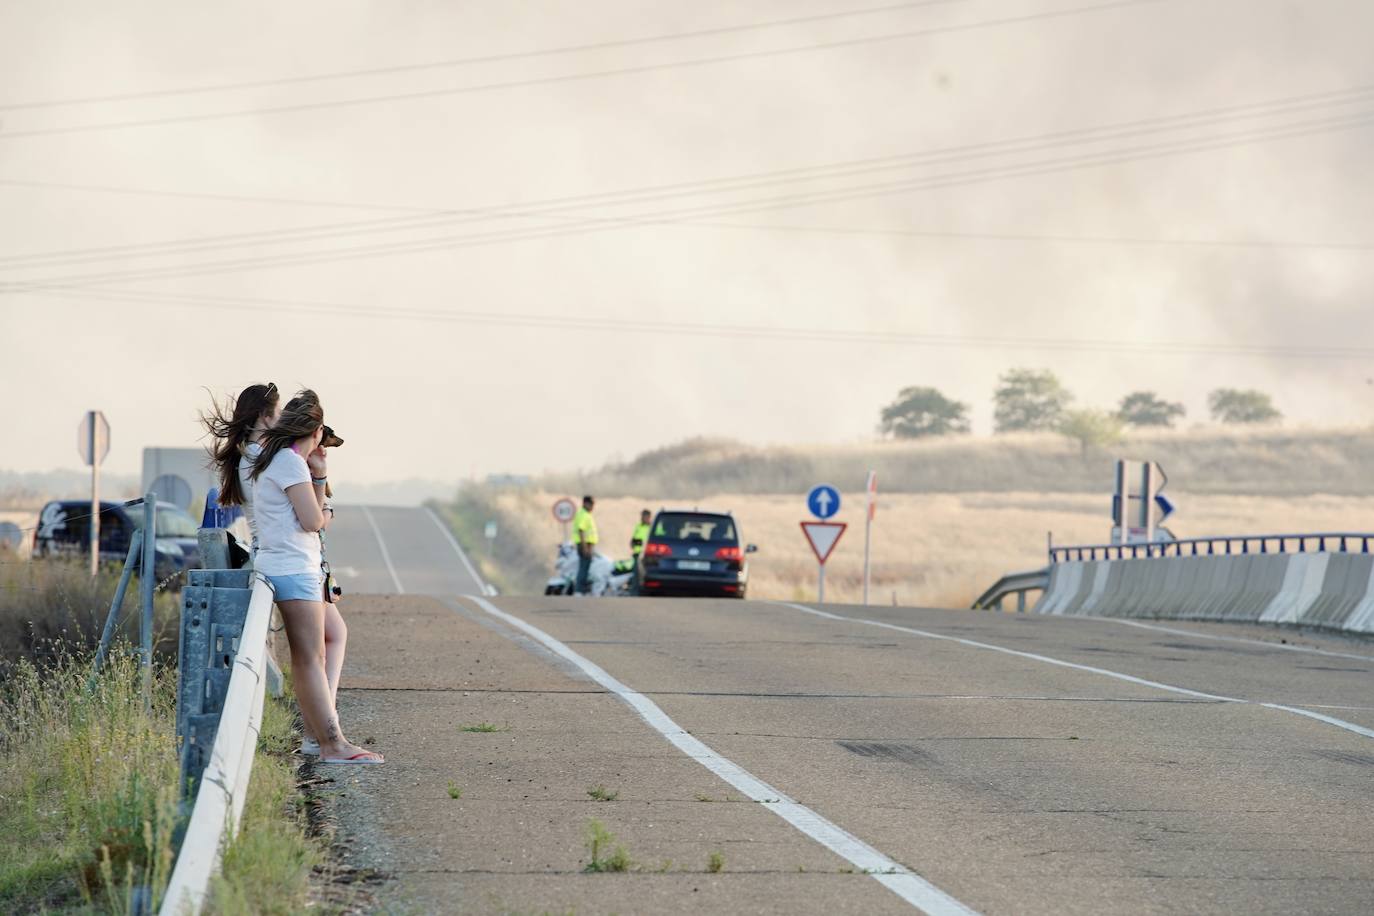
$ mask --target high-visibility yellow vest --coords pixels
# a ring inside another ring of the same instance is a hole
[[[582,544],[595,545],[599,539],[596,524],[591,512],[584,508],[578,508],[572,523],[572,539],[574,544]]]
[[[650,526],[644,523],[640,523],[635,526],[632,536],[631,545],[632,555],[637,556],[641,553],[650,535]]]

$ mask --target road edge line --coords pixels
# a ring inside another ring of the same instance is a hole
[[[774,606],[787,607],[824,618],[868,625],[906,633],[926,638],[954,642],[972,647],[991,650],[1067,668],[1098,674],[1111,678],[1156,689],[1234,704],[1256,706],[1288,712],[1328,724],[1365,737],[1374,738],[1374,730],[1344,720],[1292,706],[1205,693],[1132,676],[1123,673],[996,645],[875,620],[839,615],[789,602],[773,601]]]
[[[1084,619],[1100,621],[1198,639],[1231,642],[1268,648],[1276,650],[1300,652],[1330,657],[1342,658],[1367,662],[1374,662],[1374,656],[1361,655],[1311,647],[1269,642],[1263,640],[1191,631],[1131,620],[1085,615]],[[1188,622],[1210,623],[1216,621],[1197,620]]]
[[[461,596],[489,615],[521,631],[573,665],[636,712],[647,723],[681,751],[752,800],[759,803],[811,839],[840,856],[912,906],[932,916],[978,916],[975,912],[925,879],[806,806],[800,804],[686,732],[653,701],[623,683],[546,632],[498,608],[482,596]]]
[[[452,532],[429,506],[423,506],[422,508],[446,538],[473,580],[487,597],[496,595],[496,589],[482,578],[456,539]]]

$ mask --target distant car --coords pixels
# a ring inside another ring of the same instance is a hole
[[[746,596],[748,577],[747,555],[758,550],[754,545],[741,546],[737,521],[728,513],[676,510],[661,510],[652,523],[649,537],[640,558],[639,593],[647,596],[670,595],[715,595],[742,599]]]
[[[45,504],[34,533],[33,557],[84,556],[89,553],[91,502],[78,500],[60,500]],[[188,513],[173,504],[160,502],[156,506],[156,534],[155,575],[160,580],[184,569],[200,567],[200,558],[196,523]],[[144,517],[143,505],[128,506],[115,502],[101,502],[99,539],[102,560],[121,564],[128,552],[133,532],[142,528]]]

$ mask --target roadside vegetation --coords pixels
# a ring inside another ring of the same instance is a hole
[[[92,691],[86,690],[89,668],[84,659],[54,651],[56,658],[42,670],[26,659],[12,666],[0,695],[0,857],[0,912],[83,909],[95,912],[131,913],[140,900],[155,900],[171,872],[172,834],[176,824],[178,762],[174,744],[174,681],[161,674],[155,677],[151,709],[145,711],[140,665],[126,652],[116,652]]]
[[[132,643],[137,624],[122,627],[103,672],[90,682],[91,659],[114,587],[114,577],[103,573],[93,581],[82,564],[43,561],[0,565],[0,838],[0,913],[48,912],[133,913],[157,906],[174,862],[173,836],[179,824],[179,763],[175,742],[175,687],[176,597],[160,595],[157,608],[159,654],[155,661],[151,704],[144,704],[141,667]],[[265,704],[257,757],[239,839],[225,852],[223,873],[213,887],[208,911],[223,913],[291,913],[311,906],[312,872],[326,857],[322,841],[309,837],[291,755],[295,742],[293,707],[270,697]],[[136,618],[137,595],[132,590],[125,604],[126,622]]]
[[[91,652],[98,644],[119,576],[118,567],[104,567],[94,579],[86,562],[54,559],[32,560],[21,558],[12,551],[0,550],[0,679],[6,668],[22,659],[29,659],[41,668],[57,663],[61,658]],[[175,657],[178,613],[177,596],[169,590],[156,594],[154,606],[154,651]],[[126,593],[118,636],[137,643],[139,607],[138,578],[133,578]]]

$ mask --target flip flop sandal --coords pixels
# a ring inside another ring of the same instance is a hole
[[[384,758],[374,752],[362,751],[354,755],[342,758],[326,758],[321,756],[319,760],[320,764],[354,765],[379,765],[384,763]]]

